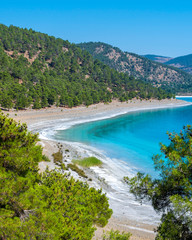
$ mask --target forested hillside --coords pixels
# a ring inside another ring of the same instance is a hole
[[[0,24],[0,101],[1,107],[22,109],[27,107],[40,108],[52,105],[73,107],[82,104],[88,105],[100,102],[110,102],[113,98],[117,98],[123,101],[136,97],[141,98],[156,98],[160,99],[172,96],[159,88],[155,88],[146,83],[128,76],[127,74],[120,73],[97,60],[94,60],[87,51],[83,51],[75,45],[61,39],[57,39],[51,36],[37,32],[12,26],[8,27]]]
[[[189,74],[179,69],[172,67],[156,62],[154,62],[148,59],[135,54],[121,51],[120,49],[104,43],[98,42],[90,42],[88,43],[81,43],[77,45],[82,49],[86,50],[96,59],[98,59],[109,66],[121,72],[127,73],[135,77],[151,83],[155,86],[160,86],[165,89],[172,91],[175,93],[181,93],[192,92],[192,76]]]

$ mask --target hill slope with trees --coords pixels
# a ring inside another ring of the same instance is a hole
[[[31,29],[24,29],[12,26],[8,27],[0,24],[0,101],[1,107],[22,109],[31,106],[36,109],[52,105],[72,107],[83,104],[87,105],[100,102],[110,102],[112,99],[117,98],[123,101],[136,97],[141,98],[156,98],[160,99],[173,96],[159,88],[155,88],[151,85],[128,76],[127,74],[120,73],[97,60],[94,60],[87,51],[83,51],[75,45],[61,39],[57,39],[42,33],[36,32]]]
[[[127,73],[135,77],[151,83],[155,86],[160,86],[164,89],[168,89],[176,93],[181,93],[192,92],[192,76],[181,70],[173,67],[167,66],[163,64],[156,62],[152,61],[148,59],[133,53],[123,52],[119,48],[100,42],[90,42],[88,43],[81,43],[77,45],[82,49],[86,50],[96,59],[98,59],[104,63],[120,72]]]

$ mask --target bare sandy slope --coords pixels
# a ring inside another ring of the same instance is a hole
[[[34,110],[30,109],[22,111],[17,111],[13,110],[8,112],[9,116],[28,125],[30,130],[36,130],[40,129],[46,125],[46,124],[51,122],[50,127],[57,123],[57,121],[65,119],[68,121],[72,121],[75,119],[83,119],[87,121],[90,119],[105,117],[110,117],[115,115],[122,114],[127,112],[147,109],[151,109],[184,106],[190,104],[180,100],[173,100],[163,100],[159,101],[157,100],[147,101],[133,100],[126,103],[121,103],[117,101],[113,101],[112,103],[106,104],[101,103],[89,106],[89,107],[82,106],[70,109],[57,107],[43,109],[39,110]],[[134,235],[130,238],[133,240],[151,240],[155,238],[154,229],[156,224],[149,224],[136,221],[132,219],[127,218],[126,215],[118,215],[114,213],[113,217],[109,221],[108,225],[103,229],[98,228],[95,235],[94,239],[101,239],[101,236],[104,230],[108,230],[112,229],[128,232],[130,232]],[[47,165],[51,169],[55,168],[53,161],[52,154],[58,150],[57,142],[48,140],[41,140],[41,144],[44,149],[44,153],[51,159],[51,163],[44,162],[40,163],[39,167],[41,171],[44,171]],[[71,161],[74,157],[82,156],[82,152],[78,154],[78,150],[69,144],[63,144],[63,152],[67,149],[69,150],[69,153],[63,155],[66,163]],[[102,187],[107,193],[107,187],[102,185],[98,180],[97,175],[93,171],[89,170],[85,170],[86,174],[94,180],[90,184],[91,186]],[[111,208],[115,207],[114,212],[118,212],[118,205],[114,206],[112,204]],[[76,173],[72,173],[73,177],[79,178]]]

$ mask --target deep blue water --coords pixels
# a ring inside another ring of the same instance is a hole
[[[150,110],[135,112],[109,119],[86,123],[77,125],[69,129],[58,131],[54,138],[61,140],[71,141],[84,143],[88,145],[93,146],[101,150],[103,150],[108,157],[122,160],[127,162],[128,164],[137,168],[137,170],[156,175],[154,171],[152,157],[155,154],[161,153],[159,143],[161,142],[167,144],[169,143],[166,132],[179,132],[184,125],[192,124],[192,106],[187,106],[185,107],[171,108],[160,110]],[[185,101],[192,101],[192,98],[184,98]]]

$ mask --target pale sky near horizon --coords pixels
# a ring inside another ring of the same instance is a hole
[[[6,0],[0,1],[0,23],[4,24],[8,26],[11,24],[18,27],[28,28],[55,36],[74,43],[93,41],[99,41],[107,43],[120,48],[121,50],[140,54],[155,54],[165,56],[175,57],[190,54],[192,54],[192,43],[191,45],[192,33],[191,29],[192,23],[192,1],[164,0],[158,0],[154,1],[148,0],[143,1],[139,0],[129,0],[125,1],[121,0],[112,1],[106,0],[88,1],[86,0],[78,1],[40,0],[20,0],[16,1]]]

